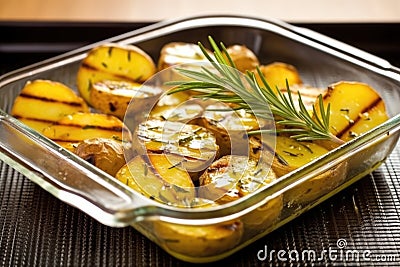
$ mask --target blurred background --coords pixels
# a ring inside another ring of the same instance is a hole
[[[400,22],[400,1],[396,0],[281,0],[249,0],[245,1],[239,0],[198,0],[194,1],[186,0],[93,0],[0,0],[0,20],[19,20],[84,21],[145,22],[151,22],[185,16],[189,16],[201,14],[236,14],[263,17],[271,17],[291,22]]]
[[[282,20],[298,26],[306,27],[390,60],[396,66],[400,66],[400,56],[396,49],[400,46],[400,22],[400,0],[255,0],[201,0],[197,1],[187,0],[57,0],[0,0],[0,74],[62,53],[67,51],[160,21],[207,14],[239,15]]]

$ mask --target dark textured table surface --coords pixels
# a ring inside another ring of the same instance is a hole
[[[233,255],[215,264],[222,266],[284,265],[293,266],[302,265],[317,266],[363,266],[380,265],[400,266],[400,146],[398,145],[386,162],[371,174],[284,226]],[[77,209],[63,203],[0,160],[0,266],[180,266],[188,265],[172,257],[142,235],[132,228],[111,228],[101,224]],[[0,26],[0,63],[1,73],[38,61],[77,47],[140,27],[145,24],[101,23],[88,24],[82,23],[25,23],[3,22]],[[353,45],[389,60],[393,65],[400,66],[400,24],[303,24],[302,25]],[[320,258],[308,263],[296,258],[296,252],[315,251]],[[263,255],[265,250],[286,251],[287,261],[283,261],[274,252],[271,258],[261,259],[256,255]],[[339,248],[343,251],[353,251],[352,255],[328,254],[329,250]],[[59,31],[64,32],[60,37],[54,38]]]

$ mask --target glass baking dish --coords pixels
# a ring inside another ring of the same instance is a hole
[[[132,226],[175,257],[190,262],[212,262],[228,256],[298,216],[376,169],[387,157],[396,145],[400,132],[400,70],[384,60],[335,40],[304,28],[295,27],[280,21],[236,16],[204,16],[162,22],[99,42],[9,73],[0,77],[0,159],[4,161],[62,201],[78,208],[102,223],[114,227]],[[220,206],[194,209],[174,207],[151,200],[134,191],[122,183],[27,127],[9,115],[13,102],[26,82],[35,79],[48,79],[61,82],[76,90],[76,75],[80,62],[90,49],[103,43],[114,42],[137,45],[157,60],[162,45],[175,41],[206,43],[209,35],[227,45],[242,44],[252,49],[263,63],[278,61],[286,62],[297,67],[304,82],[317,87],[325,87],[337,81],[350,80],[367,83],[377,90],[385,102],[390,119],[377,127],[332,151],[320,158],[282,177],[261,190],[235,201]]]

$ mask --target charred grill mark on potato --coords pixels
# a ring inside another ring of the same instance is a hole
[[[63,104],[76,107],[80,107],[83,106],[82,102],[61,101],[59,100],[48,98],[44,96],[42,97],[34,96],[29,94],[23,93],[22,92],[19,96],[23,98],[32,99],[38,100],[46,102],[50,102]]]
[[[350,120],[348,126],[346,127],[336,135],[337,137],[342,138],[344,134],[350,130],[354,124],[355,124],[362,119],[361,113],[362,114],[363,114],[371,110],[376,107],[380,104],[382,104],[383,100],[380,98],[378,98],[368,106],[363,109],[357,117],[358,118],[352,119]],[[347,112],[349,112],[348,110]]]
[[[27,117],[22,116],[18,115],[13,115],[14,117],[15,118],[19,120],[28,119],[28,120],[40,122],[52,124],[54,123],[54,121],[42,119]]]
[[[117,80],[125,80],[133,82],[138,82],[141,80],[141,76],[135,78],[129,77],[131,76],[124,75],[117,73],[112,72],[108,70],[107,71],[103,69],[97,67],[86,63],[82,63],[81,68],[99,72],[106,72],[112,74],[115,78]],[[105,64],[104,62],[100,64],[105,68],[106,68],[105,66],[106,62]],[[88,81],[92,84],[93,83],[92,81]]]

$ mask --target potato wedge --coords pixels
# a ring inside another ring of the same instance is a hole
[[[274,62],[267,65],[262,65],[259,67],[269,85],[272,89],[276,89],[276,87],[280,89],[286,89],[286,79],[290,87],[291,86],[297,84],[302,84],[302,80],[299,73],[296,68],[292,65],[286,63],[278,62]],[[263,86],[263,84],[260,77],[258,76],[257,71],[253,71],[256,73],[256,77],[259,84]]]
[[[94,108],[103,113],[116,116],[121,119],[123,119],[127,110],[129,104],[131,103],[131,108],[130,112],[139,112],[146,109],[149,106],[154,105],[163,92],[160,88],[143,85],[138,83],[121,81],[104,80],[93,84],[90,93],[90,102]]]
[[[179,206],[190,207],[193,201],[195,201],[195,194],[194,185],[189,175],[186,171],[170,162],[177,156],[171,155],[167,156],[163,154],[153,154],[149,153],[148,155],[138,156],[135,157],[120,169],[115,176],[120,181],[145,196],[165,204],[175,205]]]
[[[78,112],[89,112],[88,107],[82,98],[75,94],[73,90],[61,83],[48,80],[35,80],[27,83],[17,97],[14,102],[11,112],[12,115],[30,127],[40,132],[45,128],[57,121],[66,115]]]
[[[246,71],[250,71],[255,69],[256,67],[260,65],[259,61],[257,57],[252,50],[243,45],[233,45],[227,47],[227,51],[232,60],[239,71],[245,73]]]
[[[381,101],[381,98],[373,88],[366,84],[358,82],[354,82],[342,81],[329,86],[327,91],[323,98],[323,102],[325,109],[329,103],[330,105],[330,129],[331,133],[339,137],[343,136],[347,132],[349,132],[351,128],[363,115],[359,115],[369,111]],[[319,101],[314,104],[318,115],[320,114]],[[384,116],[378,116],[379,118],[375,125],[378,125]],[[372,126],[375,120],[368,120],[369,127],[368,128]]]
[[[94,113],[73,113],[75,114],[67,115],[42,131],[43,135],[55,141],[72,142],[79,142],[87,139],[96,138],[108,138],[120,141],[130,136],[130,133],[128,129],[121,120],[113,116],[109,115]]]
[[[79,92],[84,99],[91,105],[90,91],[92,84],[104,80],[108,80],[127,81],[131,82],[142,83],[152,76],[156,71],[156,67],[151,57],[141,49],[133,45],[125,45],[113,43],[109,43],[93,48],[83,60],[77,74],[77,84]]]
[[[214,136],[211,132],[201,126],[181,123],[179,122],[171,122],[152,119],[141,123],[135,132],[138,141],[134,143],[134,147],[138,152],[138,154],[155,153],[164,153],[177,155],[178,160],[173,164],[180,164],[191,173],[193,179],[197,180],[198,173],[206,168],[218,154],[219,149]]]

